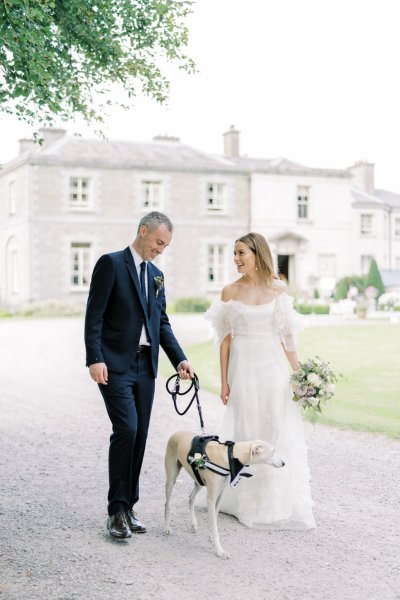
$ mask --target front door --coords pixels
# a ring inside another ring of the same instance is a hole
[[[283,254],[285,255],[279,254],[278,257],[278,274],[280,278],[281,279],[286,282],[290,282],[290,262],[291,256],[289,255]]]

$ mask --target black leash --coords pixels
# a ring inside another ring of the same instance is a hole
[[[180,393],[180,379],[178,374],[174,374],[167,380],[166,385],[167,392],[171,395],[173,400],[175,409],[178,414],[182,416],[186,414],[190,408],[196,398],[197,408],[199,415],[201,430],[204,436],[204,424],[198,392],[200,387],[198,378],[195,373],[191,383],[191,384],[186,391]],[[189,393],[193,388],[194,390],[193,395],[186,408],[182,412],[178,409],[177,402],[177,396],[183,396]],[[169,384],[174,378],[175,380],[174,388],[171,390]]]

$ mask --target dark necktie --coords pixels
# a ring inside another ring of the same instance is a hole
[[[147,313],[148,311],[146,291],[145,280],[146,267],[146,263],[144,260],[140,265],[140,278],[141,294],[143,302],[146,312]]]

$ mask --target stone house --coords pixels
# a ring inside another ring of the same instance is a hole
[[[152,209],[162,210],[170,216],[176,228],[172,244],[158,260],[160,268],[165,272],[167,294],[170,301],[187,296],[214,297],[236,274],[232,259],[233,243],[237,237],[251,230],[263,233],[270,242],[277,267],[293,289],[307,297],[317,288],[323,297],[330,295],[337,280],[346,275],[365,272],[373,255],[381,268],[393,276],[400,268],[400,196],[373,188],[373,165],[362,163],[345,170],[317,169],[302,166],[285,159],[254,159],[240,155],[239,132],[232,127],[224,135],[224,154],[219,156],[207,154],[184,144],[174,137],[156,137],[150,142],[129,142],[71,137],[63,130],[43,128],[40,132],[43,142],[40,147],[31,140],[20,140],[20,154],[0,170],[0,305],[16,307],[47,299],[85,303],[93,265],[101,254],[123,248],[133,240],[139,218]]]

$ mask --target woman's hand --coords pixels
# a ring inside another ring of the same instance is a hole
[[[226,383],[227,384],[222,384],[221,388],[221,392],[220,396],[222,401],[225,406],[228,402],[230,392],[230,388],[228,384]]]

